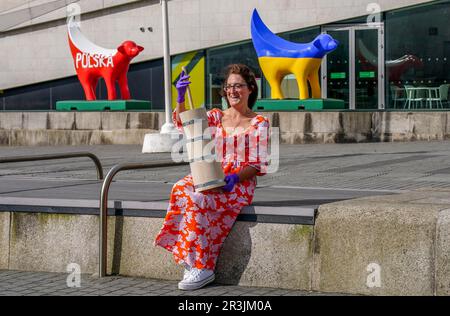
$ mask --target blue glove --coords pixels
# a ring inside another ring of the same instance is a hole
[[[178,93],[177,99],[177,103],[180,103],[178,104],[185,102],[185,97],[186,91],[188,87],[191,82],[188,80],[190,77],[188,74],[187,76],[183,70],[180,75],[180,78],[176,84],[176,88]]]
[[[225,177],[224,181],[226,182],[226,185],[222,187],[222,191],[223,190],[226,192],[231,192],[236,184],[239,183],[240,180],[238,174],[234,173]]]

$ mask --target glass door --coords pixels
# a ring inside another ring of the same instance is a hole
[[[378,45],[378,30],[373,28],[368,29],[356,29],[355,32],[355,103],[356,109],[378,109],[379,105],[379,95],[378,91],[379,86],[378,77],[379,66]]]
[[[349,52],[350,43],[349,30],[331,30],[326,32],[340,43],[337,49],[327,56],[326,63],[326,83],[322,85],[326,94],[325,98],[331,98],[344,100],[347,109],[350,105],[350,50]]]
[[[384,109],[384,75],[383,28],[382,24],[375,24],[370,26],[366,25],[328,26],[322,30],[340,42],[339,48],[327,55],[322,62],[322,87],[326,87],[322,91],[322,98],[334,98],[344,100],[348,109],[368,109],[372,110],[379,109]]]

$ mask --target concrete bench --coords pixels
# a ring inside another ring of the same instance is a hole
[[[98,269],[98,238],[99,224],[98,219],[99,205],[97,200],[9,197],[0,197],[0,269],[39,271],[64,272],[70,262],[79,264],[83,273],[96,273]],[[311,260],[311,245],[315,212],[315,208],[258,206],[254,205],[244,208],[224,246],[217,267],[217,281],[226,284],[233,284],[304,289],[309,288],[309,264]],[[170,253],[159,247],[154,247],[152,243],[162,225],[168,202],[147,202],[115,200],[109,202],[108,251],[108,273],[170,280],[179,280],[182,275],[182,268],[174,263]]]

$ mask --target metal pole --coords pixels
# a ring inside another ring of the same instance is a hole
[[[99,233],[99,277],[101,278],[107,276],[107,232],[108,224],[107,219],[108,213],[108,195],[111,183],[115,175],[121,171],[129,170],[146,169],[187,165],[187,162],[176,163],[171,161],[166,162],[140,163],[121,164],[115,165],[108,173],[103,183],[100,195],[100,210]]]
[[[97,172],[97,176],[98,180],[103,180],[103,169],[99,158],[95,155],[89,152],[75,152],[71,153],[47,154],[42,155],[22,156],[4,157],[0,157],[0,163],[11,163],[22,162],[37,161],[48,160],[65,159],[72,158],[87,157],[92,159],[95,164]]]
[[[165,123],[167,124],[171,122],[172,103],[171,88],[172,84],[171,83],[171,71],[170,48],[169,33],[168,10],[168,0],[161,0],[162,10],[162,21],[164,56],[164,77],[165,99]]]
[[[113,178],[118,171],[122,168],[122,165],[118,165],[113,167],[107,175],[103,183],[101,191],[100,202],[100,208],[99,247],[99,252],[100,256],[99,261],[99,277],[101,278],[106,276],[107,272],[107,226],[108,198],[109,189]]]

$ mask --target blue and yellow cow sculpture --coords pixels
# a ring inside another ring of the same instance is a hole
[[[284,77],[289,74],[294,74],[298,84],[300,99],[310,99],[307,80],[311,86],[312,98],[321,98],[321,93],[319,79],[319,70],[321,63],[323,57],[337,48],[339,42],[327,34],[321,34],[315,38],[312,42],[304,44],[290,42],[283,39],[271,32],[263,22],[255,8],[252,16],[251,29],[253,44],[257,53],[258,59],[262,70],[271,87],[271,99],[283,99],[281,87],[281,83]]]

